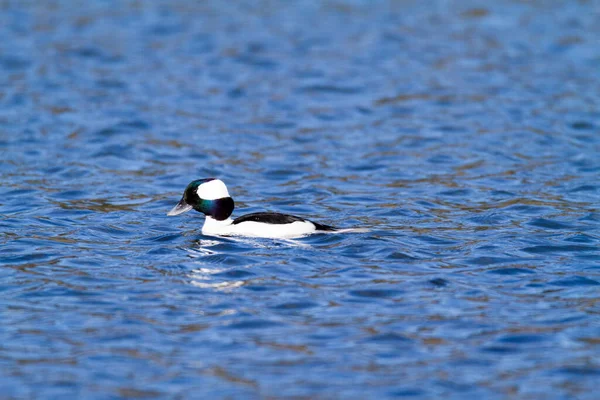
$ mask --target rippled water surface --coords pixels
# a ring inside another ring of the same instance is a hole
[[[600,376],[600,9],[597,2],[343,1],[151,2],[95,1],[0,2],[0,385],[3,398],[389,398],[398,397],[507,398],[594,398]],[[203,237],[201,213],[165,217],[189,181],[210,176],[223,178],[236,201],[235,215],[264,210],[291,213],[341,227],[368,226],[369,233],[312,236],[292,241]]]

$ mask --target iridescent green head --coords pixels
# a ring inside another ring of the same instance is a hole
[[[213,178],[193,180],[186,188],[180,201],[172,210],[167,213],[168,216],[178,215],[193,209],[217,220],[225,220],[230,216],[234,208],[234,201],[230,196],[225,185],[221,180]]]

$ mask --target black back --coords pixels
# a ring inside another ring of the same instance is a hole
[[[270,224],[290,224],[297,221],[304,222],[309,222],[315,225],[317,230],[326,231],[333,231],[337,229],[334,227],[317,223],[298,217],[286,214],[277,213],[269,212],[260,212],[256,213],[253,213],[242,216],[235,219],[231,224],[238,224],[244,222],[258,222]]]

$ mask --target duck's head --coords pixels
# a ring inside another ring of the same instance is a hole
[[[193,209],[217,220],[225,220],[232,214],[234,207],[234,202],[229,194],[226,186],[221,180],[213,178],[195,180],[188,184],[179,203],[171,210],[166,215],[171,216],[178,215]]]

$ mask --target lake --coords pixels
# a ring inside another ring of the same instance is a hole
[[[543,399],[592,398],[600,378],[600,12],[597,2],[374,1],[103,1],[78,1],[3,2],[0,8],[0,386],[5,399],[236,398],[379,399],[388,398],[514,398]],[[283,212],[341,227],[369,227],[367,233],[321,234],[289,241],[202,236],[203,215],[195,212],[167,218],[189,181],[209,177],[222,178],[236,202],[234,217],[257,211]]]

